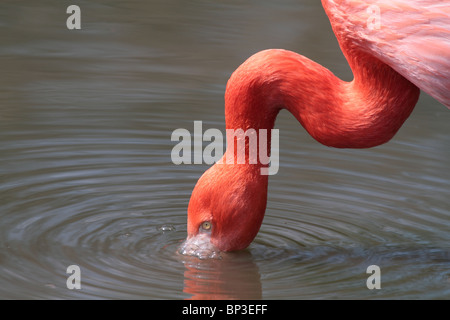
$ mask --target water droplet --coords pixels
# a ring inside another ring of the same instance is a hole
[[[164,224],[166,225],[163,225],[159,227],[158,226],[158,230],[164,232],[168,232],[175,231],[175,227],[174,226],[169,224]]]

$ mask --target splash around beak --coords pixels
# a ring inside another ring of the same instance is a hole
[[[194,256],[198,257],[200,259],[222,259],[220,250],[211,243],[211,237],[210,233],[198,233],[197,235],[189,237],[183,242],[179,249],[179,253],[183,255]]]

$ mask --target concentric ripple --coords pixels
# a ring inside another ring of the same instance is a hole
[[[147,148],[152,142],[143,137],[135,137],[132,131],[127,139],[101,139],[102,144],[92,145],[95,139],[86,139],[83,144],[69,139],[65,141],[48,139],[39,141],[26,140],[2,152],[9,157],[1,185],[2,201],[0,221],[2,228],[0,237],[3,249],[0,258],[2,268],[0,296],[9,298],[20,297],[42,298],[47,297],[96,297],[100,298],[155,297],[177,297],[179,282],[168,283],[157,290],[152,282],[158,278],[157,268],[174,258],[176,245],[185,235],[184,201],[186,197],[183,183],[174,186],[170,179],[161,178],[162,170],[156,173],[153,166],[157,164],[158,154],[150,156]],[[66,289],[67,267],[72,264],[79,265],[82,273],[82,289],[78,292]],[[178,263],[170,279],[180,279],[183,269]],[[166,198],[170,193],[173,200],[170,208],[166,204]],[[165,267],[167,274],[172,270]]]

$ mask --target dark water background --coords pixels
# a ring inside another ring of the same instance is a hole
[[[204,128],[224,129],[223,98],[226,81],[234,69],[253,53],[266,48],[284,48],[298,52],[324,65],[344,80],[351,80],[351,73],[341,53],[319,1],[174,1],[77,1],[82,13],[82,29],[69,31],[66,27],[68,1],[1,1],[0,13],[0,298],[105,299],[117,298],[128,299],[242,298],[285,299],[347,298],[450,299],[450,111],[423,93],[415,111],[392,141],[382,146],[366,150],[340,150],[327,148],[314,141],[288,112],[281,112],[275,127],[280,128],[280,171],[270,178],[268,206],[262,229],[254,242],[246,251],[228,255],[222,260],[203,261],[177,255],[175,251],[186,235],[186,208],[193,186],[208,165],[174,165],[169,157],[174,143],[170,139],[173,130],[184,127],[192,132],[194,120],[202,120]],[[381,290],[369,290],[366,285],[368,265],[377,264],[381,270]],[[81,268],[81,290],[68,290],[66,267],[74,264]]]

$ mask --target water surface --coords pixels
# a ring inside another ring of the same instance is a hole
[[[276,124],[280,131],[280,168],[278,174],[270,177],[268,205],[265,219],[257,238],[246,251],[224,255],[223,260],[201,260],[177,254],[177,248],[186,236],[186,210],[192,188],[208,165],[173,165],[170,156],[174,143],[170,139],[173,130],[183,127],[193,132],[193,121],[202,120],[204,128],[224,129],[223,96],[227,79],[235,68],[253,53],[266,48],[284,48],[298,52],[324,65],[346,81],[352,78],[319,1],[220,1],[108,1],[79,1],[82,12],[82,29],[70,31],[65,26],[67,1],[4,1],[0,6],[0,65],[2,72],[0,79],[0,298],[61,299],[194,299],[198,298],[267,299],[368,299],[375,298],[450,299],[450,170],[450,138],[449,133],[450,111],[423,93],[415,111],[392,141],[382,146],[365,150],[338,150],[325,147],[314,141],[288,112],[281,112]],[[81,290],[68,290],[66,267],[75,264],[81,268]],[[368,266],[374,264],[381,268],[381,290],[369,290],[366,285]]]

